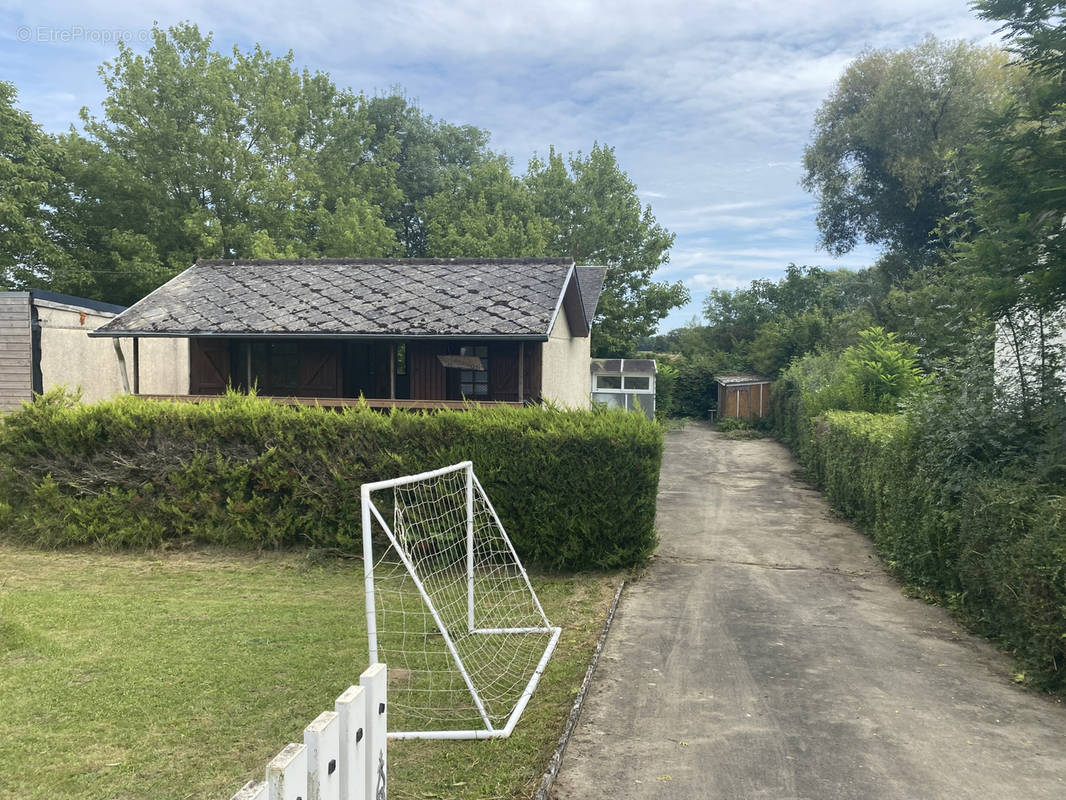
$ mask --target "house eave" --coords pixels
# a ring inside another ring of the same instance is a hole
[[[399,333],[377,334],[281,331],[225,332],[167,331],[140,331],[136,330],[102,331],[97,330],[89,332],[89,336],[95,338],[224,338],[253,339],[276,338],[323,339],[398,341],[415,339],[425,341],[511,341],[544,342],[550,338],[545,334],[495,334],[489,333],[467,334],[431,334]]]

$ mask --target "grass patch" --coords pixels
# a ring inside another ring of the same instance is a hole
[[[0,798],[159,798],[228,797],[247,779],[260,777],[267,761],[288,741],[302,741],[302,729],[367,667],[361,561],[309,559],[303,554],[238,555],[220,551],[156,555],[44,552],[0,544],[0,776]],[[569,577],[535,575],[532,579],[550,619],[565,628],[559,646],[515,733],[507,740],[475,742],[390,742],[390,797],[399,798],[451,797],[510,798],[531,796],[553,749],[596,642],[618,577],[587,574]]]

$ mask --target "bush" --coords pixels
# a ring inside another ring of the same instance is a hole
[[[656,382],[656,418],[661,420],[678,416],[676,390],[679,370],[668,358],[656,358],[657,369]]]
[[[605,411],[569,412],[537,408],[500,408],[420,414],[375,412],[365,407],[337,411],[279,405],[236,394],[205,404],[166,403],[130,397],[93,405],[74,404],[54,392],[5,418],[0,427],[0,528],[7,537],[46,546],[81,544],[152,548],[166,543],[198,542],[261,547],[304,545],[358,551],[361,541],[359,486],[364,482],[395,477],[470,459],[522,557],[544,568],[569,570],[629,566],[645,558],[656,544],[653,526],[662,443],[661,428],[638,414]]]
[[[993,434],[979,432],[991,424],[1005,443],[1018,438],[1008,421],[1009,408],[997,412],[986,404],[979,420],[973,409],[954,412],[967,421],[955,421],[944,407],[952,403],[942,394],[930,392],[903,415],[832,411],[805,418],[806,411],[817,406],[817,393],[803,392],[814,384],[801,367],[794,367],[775,387],[773,408],[777,430],[786,436],[833,507],[870,533],[881,556],[903,580],[937,594],[980,632],[996,638],[1017,656],[1033,684],[1056,690],[1066,689],[1066,495],[1061,485],[1042,483],[1017,460],[1003,462],[989,460],[974,443]],[[825,365],[812,364],[814,374]]]
[[[677,361],[678,373],[675,386],[675,406],[677,416],[705,419],[709,417],[711,410],[717,406],[716,386],[714,381],[715,370],[712,364],[702,359]]]

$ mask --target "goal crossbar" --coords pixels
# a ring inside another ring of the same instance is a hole
[[[379,656],[378,628],[375,601],[375,565],[372,528],[375,519],[418,590],[419,596],[430,614],[484,725],[484,729],[456,730],[388,731],[389,738],[460,739],[504,738],[511,734],[536,688],[561,635],[561,628],[550,623],[513,545],[484,489],[474,473],[472,461],[465,461],[451,466],[393,479],[366,483],[361,486],[361,506],[366,610],[370,663],[377,663]],[[457,472],[465,472],[466,604],[466,629],[459,634],[476,636],[549,634],[550,638],[512,710],[502,726],[494,725],[474,680],[468,671],[452,636],[406,547],[372,499],[373,492],[402,487],[433,480]],[[522,581],[541,624],[506,627],[479,627],[475,625],[475,562],[474,507],[475,495],[488,511]]]

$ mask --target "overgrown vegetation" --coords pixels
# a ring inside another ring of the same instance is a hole
[[[835,509],[868,531],[887,564],[907,583],[921,588],[961,614],[975,629],[998,640],[1020,660],[1025,678],[1036,686],[1059,691],[1066,688],[1066,471],[1066,442],[1060,434],[1066,426],[1066,408],[1047,409],[1042,422],[1025,421],[1020,404],[990,388],[943,378],[904,397],[905,413],[870,413],[830,410],[840,397],[831,389],[841,361],[813,355],[789,368],[772,389],[776,433],[791,445]]]
[[[81,544],[143,548],[194,542],[264,548],[298,544],[349,551],[360,547],[359,486],[365,482],[410,474],[470,459],[524,561],[550,569],[615,568],[639,563],[655,547],[654,516],[662,443],[661,429],[642,415],[608,411],[570,412],[538,408],[380,414],[363,407],[342,411],[284,406],[236,394],[202,405],[157,402],[131,397],[94,405],[75,404],[57,391],[6,417],[0,425],[0,528],[6,538],[53,547]]]
[[[45,552],[0,544],[0,742],[1,796],[39,800],[149,797],[161,800],[228,797],[249,779],[262,778],[265,765],[288,741],[302,741],[302,729],[368,666],[360,560],[310,559],[304,553],[241,554],[217,550],[137,554]],[[601,574],[551,577],[534,572],[531,578],[550,620],[564,627],[560,642],[516,730],[508,740],[453,742],[391,742],[389,748],[390,798],[532,798],[598,640],[617,577]]]
[[[758,418],[750,420],[734,417],[727,417],[717,420],[714,428],[728,439],[749,439],[764,438],[769,435],[769,418]]]

